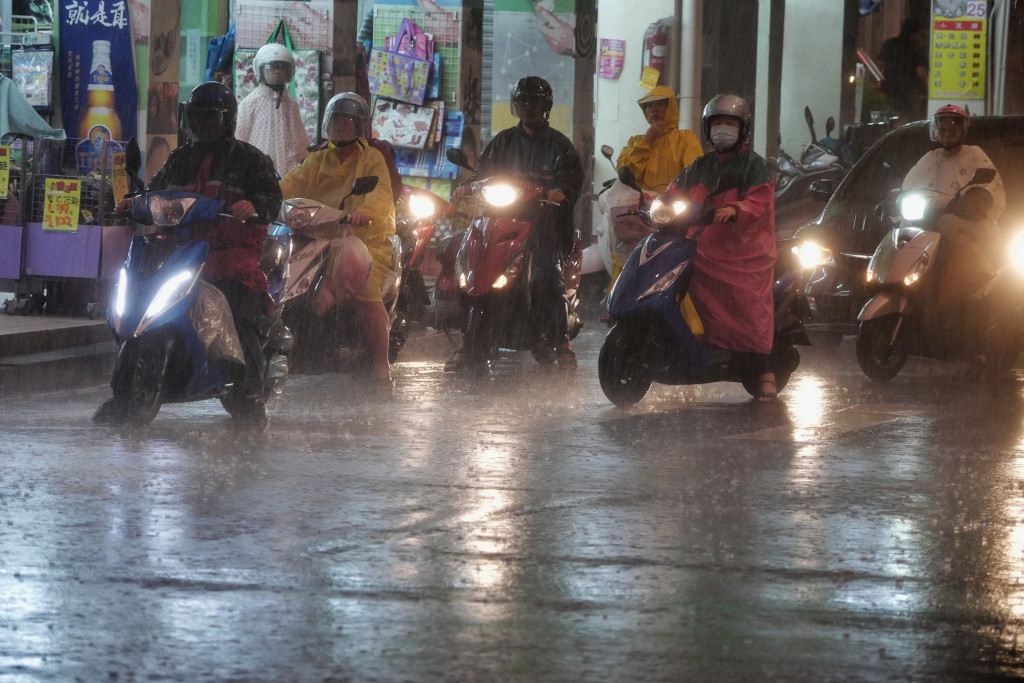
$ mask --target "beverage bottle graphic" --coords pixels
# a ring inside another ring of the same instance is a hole
[[[115,95],[111,69],[110,42],[105,40],[95,40],[93,44],[93,53],[87,88],[87,105],[81,116],[77,129],[78,137],[92,141],[95,146],[100,147],[104,141],[121,140],[122,124],[115,108]]]

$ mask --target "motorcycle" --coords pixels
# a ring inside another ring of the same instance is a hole
[[[780,147],[778,157],[770,162],[774,170],[775,191],[775,232],[784,239],[788,239],[798,229],[819,215],[833,192],[849,170],[850,164],[845,161],[844,147],[830,136],[835,125],[832,116],[826,121],[826,138],[817,141],[810,108],[805,106],[805,117],[811,133],[811,140],[803,150],[799,161],[795,160]]]
[[[211,248],[208,241],[193,239],[192,228],[200,222],[223,220],[224,202],[183,191],[166,190],[135,194],[128,214],[137,222],[127,256],[111,296],[106,317],[119,345],[111,382],[115,413],[127,423],[142,425],[152,422],[163,404],[219,398],[229,414],[236,415],[243,409],[232,397],[233,385],[245,364],[228,301],[220,290],[199,278]],[[281,315],[292,247],[290,234],[272,226],[264,244],[261,266],[270,281],[269,293],[274,302],[272,313],[262,318],[260,334],[265,356],[264,399],[280,393],[288,376],[292,336]]]
[[[617,406],[632,406],[644,398],[653,382],[668,384],[698,384],[725,381],[740,382],[753,397],[759,392],[759,374],[748,354],[708,346],[693,332],[681,307],[693,273],[695,255],[700,235],[714,217],[713,197],[738,186],[741,179],[739,173],[725,173],[702,206],[687,200],[656,198],[652,203],[641,202],[638,214],[656,231],[642,240],[629,257],[609,296],[608,308],[612,326],[602,346],[598,361],[599,382],[607,398]],[[808,311],[801,284],[794,270],[777,274],[773,287],[775,318],[774,344],[771,355],[777,389],[782,391],[801,360],[795,345],[810,345],[802,322]],[[627,169],[619,169],[620,181],[637,189],[633,174]],[[685,236],[693,228],[692,237]]]
[[[395,319],[391,327],[391,345],[395,358],[407,339],[412,325],[425,323],[431,303],[431,298],[423,276],[422,269],[428,246],[436,231],[435,217],[445,215],[448,210],[448,202],[427,190],[404,185],[400,200],[396,205],[396,233],[400,239],[402,248],[400,289],[395,309]]]
[[[969,187],[990,183],[995,177],[995,170],[984,168],[977,170],[970,180],[952,196],[932,190],[912,190],[899,195],[901,223],[884,236],[870,259],[866,278],[873,294],[860,310],[856,346],[858,362],[864,374],[875,381],[889,381],[897,376],[910,355],[946,360],[973,360],[986,356],[989,369],[996,372],[1008,369],[1024,346],[1019,325],[1024,318],[1013,314],[1024,288],[1019,269],[1024,262],[1020,257],[1020,236],[1013,242],[1009,252],[1013,258],[975,292],[967,303],[970,311],[938,310],[930,293],[936,288],[934,264],[942,257],[951,263],[966,256],[960,251],[941,254],[945,240],[936,229],[938,221],[948,216],[956,222],[956,202]]]
[[[502,351],[530,349],[538,363],[549,365],[556,361],[555,346],[547,331],[531,320],[532,241],[534,236],[534,221],[528,217],[539,207],[555,205],[545,199],[544,177],[525,177],[507,176],[487,178],[464,185],[456,191],[456,200],[461,210],[472,214],[455,259],[455,275],[461,307],[464,313],[463,344],[464,367],[475,374],[486,373]],[[565,285],[565,300],[569,339],[575,338],[583,324],[577,314],[579,274],[582,258],[579,231],[575,231],[573,248],[563,270]],[[453,148],[447,151],[447,158],[456,165],[473,171],[461,149]]]
[[[349,214],[311,199],[297,198],[285,200],[281,212],[281,224],[294,234],[296,249],[291,265],[299,272],[294,276],[294,287],[288,294],[289,302],[284,311],[284,319],[292,330],[296,339],[292,355],[294,370],[304,372],[349,371],[372,367],[372,359],[359,312],[355,309],[354,296],[364,288],[372,269],[372,259],[362,242],[350,233]],[[390,323],[389,356],[393,363],[405,341],[406,331],[395,325],[397,304],[401,285],[402,244],[398,234],[391,237],[392,251],[389,269],[382,286],[384,304]],[[375,176],[357,178],[342,204],[351,196],[371,193],[378,183]],[[327,269],[332,249],[335,253],[333,275]]]

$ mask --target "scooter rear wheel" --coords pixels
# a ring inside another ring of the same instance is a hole
[[[600,385],[607,398],[615,405],[621,407],[632,406],[642,400],[651,387],[652,379],[644,374],[643,364],[638,356],[639,349],[629,341],[629,336],[624,329],[617,325],[609,332],[601,349],[598,361],[598,370]]]
[[[897,376],[906,362],[908,354],[904,329],[897,330],[897,326],[901,320],[901,315],[891,314],[879,318],[864,320],[860,325],[857,336],[856,349],[858,362],[865,375],[874,381],[889,381]]]

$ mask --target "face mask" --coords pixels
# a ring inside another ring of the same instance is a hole
[[[716,125],[712,125],[710,136],[713,144],[717,150],[722,151],[730,149],[737,143],[738,139],[739,131],[735,128],[726,124],[720,124]]]

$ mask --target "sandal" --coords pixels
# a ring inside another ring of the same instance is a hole
[[[758,403],[772,403],[776,401],[778,397],[778,391],[777,386],[774,380],[763,379],[759,381],[759,391],[755,399]],[[764,385],[771,385],[771,391],[764,391]]]
[[[574,352],[571,348],[563,347],[556,350],[557,363],[561,369],[577,369],[577,360]]]

